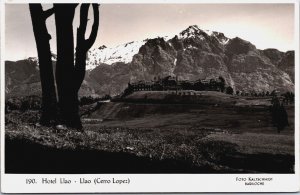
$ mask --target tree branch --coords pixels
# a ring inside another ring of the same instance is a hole
[[[95,41],[97,36],[99,23],[99,4],[92,4],[94,15],[94,22],[92,28],[91,33],[88,39],[86,41],[85,36],[85,34],[88,20],[88,16],[89,4],[83,4],[81,5],[80,14],[80,24],[77,30],[77,45],[86,52],[91,48]]]
[[[76,88],[74,88],[78,91],[83,81],[85,75],[86,63],[86,56],[88,51],[92,46],[94,43],[96,39],[98,30],[99,22],[99,5],[97,4],[92,4],[93,8],[94,16],[94,22],[92,28],[91,33],[88,39],[86,41],[85,36],[88,19],[88,12],[90,4],[82,4],[80,10],[80,24],[77,30],[77,42],[76,51],[75,72],[76,84],[74,84]]]
[[[77,30],[77,48],[78,46],[81,47],[85,45],[85,43],[84,45],[85,39],[85,32],[86,32],[88,12],[90,4],[82,4],[80,8],[80,24]]]
[[[91,48],[95,41],[97,36],[99,23],[99,4],[92,4],[94,15],[94,22],[92,28],[92,30],[90,36],[87,40],[87,47],[90,48]]]
[[[46,19],[52,15],[53,13],[54,15],[54,8],[53,7],[47,10],[45,10],[43,14],[45,19]]]

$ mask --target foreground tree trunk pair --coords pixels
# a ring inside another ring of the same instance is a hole
[[[59,122],[76,129],[82,129],[79,113],[78,92],[85,76],[86,60],[86,53],[92,46],[96,39],[99,23],[99,5],[93,3],[94,21],[89,39],[85,39],[85,35],[88,18],[88,12],[90,4],[82,4],[80,8],[80,25],[77,31],[77,36],[76,57],[74,61],[74,46],[73,25],[73,21],[77,4],[54,4],[54,6],[51,10],[55,14],[57,45],[56,79],[57,92],[58,96],[58,104],[59,112],[57,112],[56,106],[50,107],[55,111],[51,112],[45,105],[50,104],[49,99],[54,100],[52,105],[56,105],[56,96],[54,84],[49,38],[45,22],[46,18],[41,21],[41,16],[45,13],[49,14],[49,10],[46,12],[39,8],[39,17],[34,17],[38,15],[36,7],[42,8],[40,4],[31,4],[30,8],[32,19],[33,27],[35,30],[35,38],[38,46],[37,47],[39,55],[40,67],[47,67],[47,69],[40,69],[40,74],[43,94],[43,101],[41,122],[46,124],[55,118],[59,120]],[[41,37],[47,36],[43,34],[47,34],[48,39],[41,41]],[[48,117],[48,113],[53,113],[54,116]],[[36,19],[42,24],[37,25]],[[51,96],[51,98],[44,98],[45,97]],[[49,58],[51,64],[49,64]],[[54,85],[50,88],[48,87]]]

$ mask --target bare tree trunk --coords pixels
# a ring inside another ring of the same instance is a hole
[[[78,100],[75,94],[74,86],[74,47],[73,24],[73,20],[77,4],[54,4],[55,14],[56,29],[57,41],[57,55],[56,76],[57,90],[58,88],[59,105],[62,122],[66,124],[67,126],[82,129],[78,111]]]
[[[46,24],[46,20],[49,16],[53,14],[53,8],[43,12],[42,4],[29,4],[29,7],[33,26],[33,30],[36,42],[37,49],[39,61],[40,76],[42,91],[42,114],[39,122],[43,125],[50,125],[52,121],[56,121],[57,115],[57,104],[55,87],[54,80],[53,70],[51,57],[51,53],[49,41],[51,38],[47,30]]]
[[[91,48],[96,39],[99,23],[99,4],[93,4],[94,20],[90,36],[86,41],[85,35],[88,18],[88,12],[90,4],[82,4],[80,10],[80,25],[77,31],[76,61],[74,65],[74,53],[73,26],[72,24],[77,4],[54,4],[56,27],[57,41],[57,56],[56,81],[58,90],[59,104],[61,114],[62,122],[68,126],[78,129],[83,129],[79,115],[78,92],[85,76],[86,60],[87,51]]]

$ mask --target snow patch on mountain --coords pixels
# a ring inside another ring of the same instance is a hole
[[[220,43],[223,45],[226,45],[229,41],[231,39],[228,38],[222,33],[214,31],[211,32],[213,33],[209,36],[212,36],[216,38],[219,42]]]
[[[209,34],[207,35],[212,36],[213,35],[215,31],[208,30],[204,30],[206,34]]]
[[[134,41],[119,45],[115,47],[111,48],[107,48],[106,46],[102,46],[99,48],[91,50],[88,53],[87,64],[86,69],[88,70],[93,69],[101,63],[104,63],[110,65],[117,62],[122,62],[127,63],[131,62],[134,55],[138,53],[140,47],[146,43],[146,39],[142,41]]]

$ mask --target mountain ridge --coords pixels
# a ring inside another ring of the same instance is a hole
[[[133,82],[141,80],[151,80],[156,76],[162,77],[172,75],[176,75],[179,79],[188,80],[216,78],[222,76],[228,85],[233,87],[235,91],[270,91],[274,90],[285,91],[294,91],[294,51],[282,52],[276,49],[268,49],[262,50],[258,49],[250,42],[237,37],[231,39],[226,37],[222,32],[202,30],[196,25],[192,25],[171,38],[167,37],[159,37],[136,42],[129,42],[115,48],[109,48],[102,46],[89,52],[87,64],[87,70],[85,80],[81,89],[81,95],[106,95],[104,94],[116,95],[122,92],[126,87],[128,82]],[[5,73],[6,77],[6,81],[16,80],[10,71]],[[28,63],[22,62],[31,67],[29,64],[38,64],[38,61],[31,58]],[[31,73],[35,79],[38,73],[38,69]],[[18,82],[12,82],[18,85],[26,85],[19,79]],[[13,84],[8,83],[7,88],[10,92]],[[17,68],[10,62],[6,62],[6,66],[11,66]],[[31,75],[28,73],[27,78]]]

